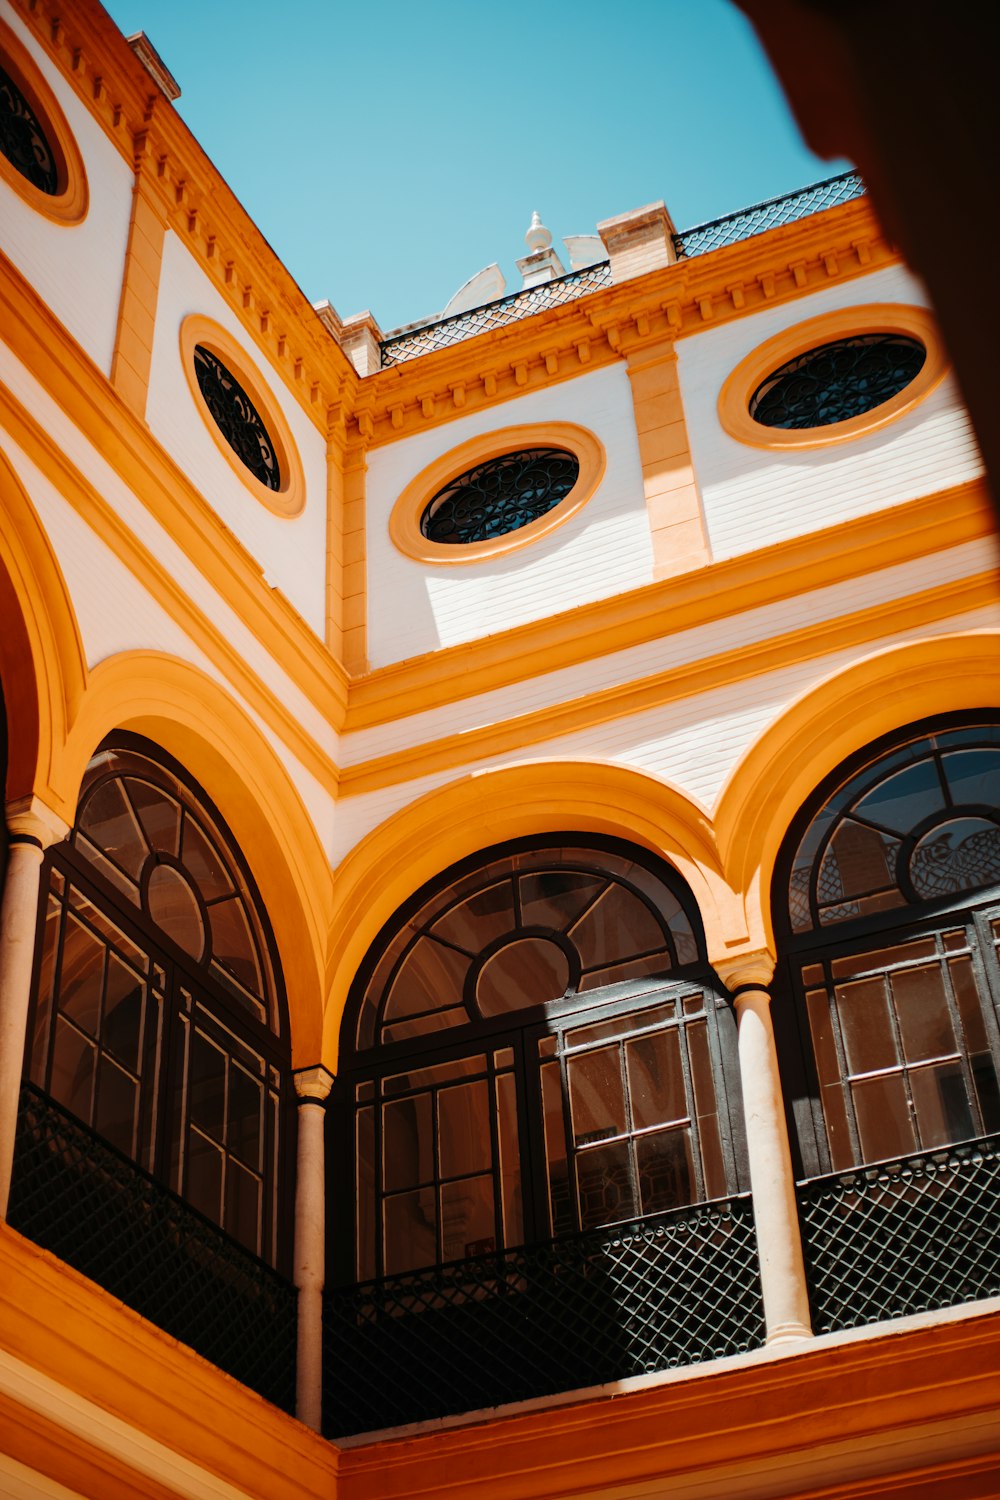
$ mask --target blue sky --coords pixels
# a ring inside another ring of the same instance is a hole
[[[124,33],[144,29],[183,88],[178,110],[311,301],[328,298],[343,316],[370,307],[385,329],[437,311],[470,274],[498,260],[512,291],[520,284],[515,265],[534,208],[556,237],[592,232],[597,221],[662,197],[679,229],[832,174],[849,164],[821,161],[806,150],[750,25],[729,0],[537,0],[500,8],[472,0],[299,1],[280,7],[258,0],[112,0],[107,9]]]

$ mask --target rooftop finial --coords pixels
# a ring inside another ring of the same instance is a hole
[[[532,213],[531,223],[524,237],[529,253],[534,254],[549,248],[552,243],[552,234],[542,223],[537,210]]]

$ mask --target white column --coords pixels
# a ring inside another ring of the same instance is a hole
[[[69,827],[34,796],[8,804],[7,813],[10,843],[0,914],[0,1219],[6,1219],[12,1172],[38,914],[40,874],[45,848],[67,835]]]
[[[296,1413],[300,1421],[319,1432],[322,1427],[322,1321],[325,1260],[325,1158],[324,1145],[325,1103],[335,1079],[322,1065],[295,1071],[293,1081],[298,1099],[298,1136],[295,1211],[294,1283],[298,1290],[297,1328],[298,1332]]]
[[[773,974],[774,958],[769,952],[758,952],[716,963],[716,969],[733,996],[738,1026],[738,1046],[750,1176],[768,1344],[811,1337],[812,1333],[796,1203],[795,1188],[767,987]]]

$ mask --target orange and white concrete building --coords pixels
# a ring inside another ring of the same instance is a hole
[[[982,1497],[1000,1495],[1000,599],[982,467],[928,303],[851,175],[679,234],[662,202],[624,213],[569,243],[570,271],[536,215],[512,293],[489,267],[438,318],[386,335],[372,317],[309,304],[172,108],[177,86],[144,36],[126,41],[95,0],[7,0],[0,16],[0,644],[6,783],[0,968],[0,1493],[28,1500],[555,1497]]]

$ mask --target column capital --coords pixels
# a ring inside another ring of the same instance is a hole
[[[35,795],[30,795],[10,801],[6,806],[6,822],[10,835],[22,841],[33,842],[44,850],[54,843],[62,841],[70,833],[70,826]]]
[[[714,969],[730,992],[751,987],[767,992],[772,979],[777,957],[768,949],[759,949],[730,957],[723,957],[715,960]]]
[[[321,1064],[292,1071],[292,1082],[300,1104],[309,1103],[322,1104],[328,1096],[334,1083],[334,1075]]]

